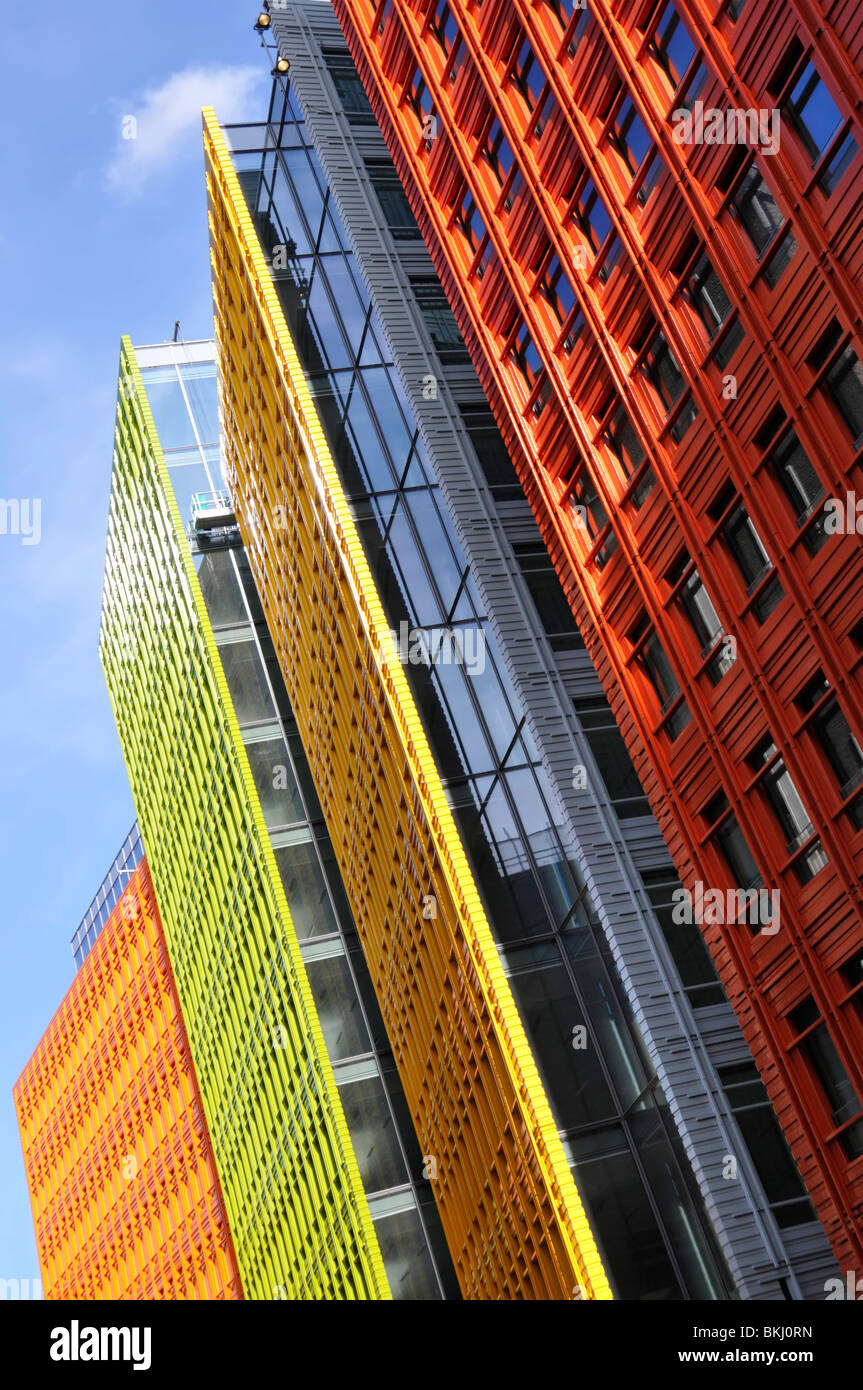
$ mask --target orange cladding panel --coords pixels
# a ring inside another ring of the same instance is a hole
[[[37,1240],[45,1299],[237,1299],[243,1296],[190,1054],[146,859],[136,869],[14,1089]]]

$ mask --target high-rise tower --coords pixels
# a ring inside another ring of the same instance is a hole
[[[244,309],[238,335],[236,275],[258,244],[265,254],[267,278],[257,277],[256,296],[272,285],[296,351],[391,628],[463,633],[479,622],[487,639],[488,671],[417,667],[404,652],[404,673],[414,694],[499,949],[613,1280],[625,1296],[677,1295],[722,1296],[721,1283],[694,1273],[717,1234],[743,1296],[796,1296],[821,1289],[830,1258],[742,1041],[693,930],[672,938],[699,1004],[716,1006],[703,1032],[696,1023],[645,888],[662,907],[676,881],[638,784],[612,743],[614,726],[507,460],[337,28],[323,6],[290,5],[272,16],[280,33],[290,24],[291,98],[277,84],[268,126],[226,129],[234,170],[210,152],[217,312],[230,483],[271,631],[286,622],[274,571],[298,542],[281,462],[255,453],[258,410],[229,399],[238,377],[271,380],[253,318]],[[642,1068],[645,1043],[664,1073],[650,1144],[665,1147],[677,1174],[673,1188],[656,1182],[662,1167],[647,1163],[638,1111],[657,1083]],[[554,898],[573,872],[594,879],[578,893],[589,928],[573,948],[573,897]],[[616,958],[629,993],[609,1046],[602,1019],[621,1007]],[[693,1207],[689,1164],[676,1147],[675,1123],[694,1161],[702,1196]],[[266,401],[263,426],[277,447],[283,431],[276,402]],[[255,239],[243,228],[230,173],[234,172],[253,220]],[[231,450],[239,439],[249,454],[246,479],[233,476]],[[308,757],[313,778],[331,781],[321,744]],[[547,1033],[541,999],[573,1026]],[[643,1079],[631,1096],[618,1064],[624,1056]],[[610,1088],[593,1113],[581,1105],[593,1085]],[[589,793],[573,797],[573,773],[590,770]],[[589,1042],[582,1053],[570,1043],[586,1017]],[[728,1183],[728,1169],[739,1162],[743,1180]],[[758,1182],[756,1163],[772,1192],[772,1204]],[[611,796],[600,778],[597,757],[611,781]],[[654,1271],[634,1253],[642,1243]]]
[[[863,992],[860,870],[863,853],[863,704],[858,678],[863,651],[863,560],[854,518],[863,432],[861,36],[853,6],[822,13],[797,0],[777,10],[765,0],[627,0],[581,7],[555,0],[335,1],[335,8],[395,165],[689,898],[678,905],[699,923],[807,1186],[844,1268],[863,1257]]]

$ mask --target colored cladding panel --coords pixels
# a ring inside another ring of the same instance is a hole
[[[45,1298],[70,1300],[242,1298],[242,1287],[189,1048],[146,859],[135,870],[13,1091],[23,1146]]]
[[[221,664],[131,342],[123,339],[100,650],[164,925],[164,930],[212,1140],[245,1293],[250,1298],[389,1298],[389,1288],[328,1055]]]
[[[863,1013],[861,873],[863,869],[863,692],[863,551],[846,503],[860,492],[863,358],[863,130],[859,123],[863,37],[853,5],[835,10],[823,24],[803,2],[722,4],[707,0],[597,0],[587,8],[525,0],[454,0],[423,10],[402,0],[334,0],[335,10],[411,204],[683,883],[728,889],[761,885],[782,895],[778,931],[749,931],[734,909],[697,918],[798,1164],[843,1269],[863,1260]],[[747,113],[759,115],[759,150],[738,133]],[[706,118],[715,109],[741,114],[719,134]],[[843,524],[826,526],[824,500],[840,499]]]
[[[219,127],[207,110],[205,127],[217,328],[228,475],[253,572],[351,904],[415,1126],[428,1162],[443,1227],[465,1297],[524,1298],[610,1297],[610,1291],[408,686],[387,629],[384,613]]]

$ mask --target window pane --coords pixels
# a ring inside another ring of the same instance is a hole
[[[750,1063],[720,1068],[719,1075],[749,1153],[770,1203],[791,1203],[784,1213],[781,1209],[775,1213],[782,1228],[814,1219],[814,1212],[806,1196],[806,1192],[755,1065]]]
[[[839,127],[841,120],[840,113],[814,66],[810,61],[806,66],[787,100],[786,107],[787,113],[815,163]]]
[[[833,1121],[838,1126],[860,1112],[861,1104],[826,1027],[822,1024],[805,1038],[803,1046],[824,1089],[831,1107]]]
[[[161,444],[163,449],[194,446],[196,442],[195,433],[179,380],[175,376],[172,380],[152,382],[144,372],[143,377],[147,396]]]
[[[300,940],[335,933],[338,928],[314,845],[310,840],[274,849],[276,861],[296,933]]]
[[[313,959],[305,962],[328,1054],[334,1062],[371,1052],[371,1045],[361,1011],[359,999],[346,957],[342,953],[321,959]]]
[[[363,1185],[367,1192],[371,1193],[402,1185],[408,1180],[408,1174],[398,1142],[381,1080],[374,1076],[339,1086],[340,1094]]]
[[[847,425],[855,442],[863,435],[863,366],[850,346],[845,350],[827,376],[827,385],[841,414]]]
[[[294,824],[305,820],[305,813],[283,739],[279,737],[246,745],[246,750],[266,825],[271,828],[282,825]]]
[[[675,921],[673,892],[681,887],[678,880],[666,878],[653,882],[653,874],[645,873],[643,877],[649,898],[652,904],[668,947],[694,1008],[724,1003],[725,997],[699,928],[695,923],[680,923]]]
[[[736,819],[732,815],[724,821],[716,833],[716,838],[731,869],[735,885],[742,888],[748,888],[760,886],[763,880]]]
[[[216,443],[219,439],[218,398],[217,384],[215,367],[207,365],[206,367],[197,366],[180,368],[197,430],[202,445]]]
[[[615,1113],[615,1105],[601,1069],[594,1035],[573,1031],[585,1028],[585,1021],[576,1000],[568,973],[560,960],[556,947],[525,947],[507,953],[507,965],[512,971],[510,982],[521,1014],[554,1112],[557,1128],[572,1128],[610,1117]]]
[[[570,1141],[575,1179],[585,1204],[607,1268],[615,1271],[615,1294],[623,1299],[676,1299],[681,1297],[681,1291],[631,1152],[620,1131],[615,1126],[600,1133]]]
[[[395,1300],[432,1300],[441,1298],[419,1212],[415,1208],[375,1220],[375,1229],[382,1255],[391,1292]]]
[[[229,550],[211,551],[202,556],[198,576],[210,621],[214,627],[248,622],[248,618],[234,567],[233,557]]]
[[[733,201],[734,208],[758,255],[765,249],[782,223],[783,216],[756,166],[752,165]]]
[[[269,691],[263,667],[253,640],[249,639],[236,643],[224,643],[219,646],[219,651],[227,683],[240,725],[276,718],[276,712]]]

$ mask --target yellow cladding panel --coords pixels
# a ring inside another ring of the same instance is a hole
[[[517,1299],[610,1298],[611,1294],[444,792],[336,471],[218,124],[210,110],[204,113],[212,257],[227,475],[233,488],[240,525],[422,1149],[452,1256],[465,1297]]]

